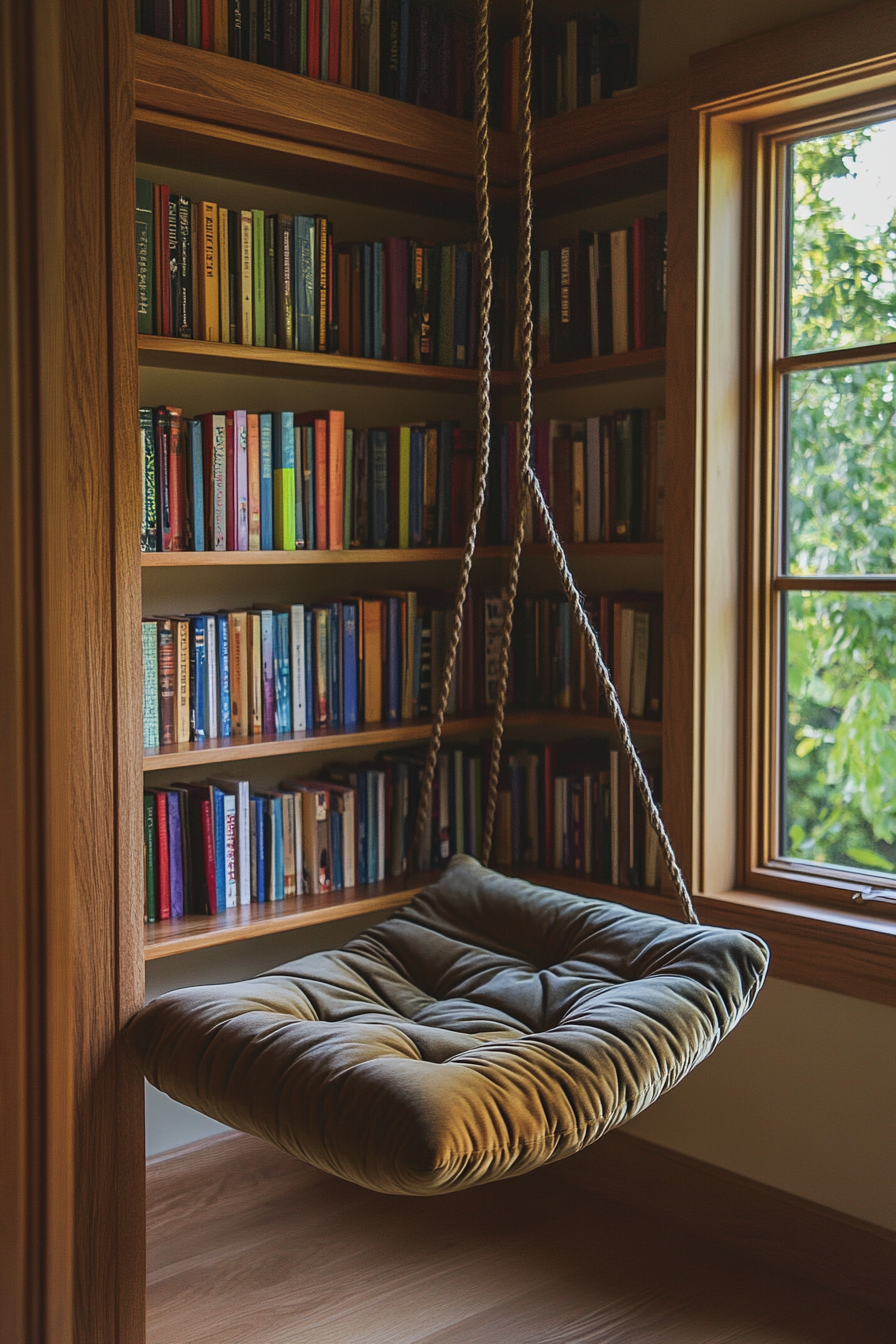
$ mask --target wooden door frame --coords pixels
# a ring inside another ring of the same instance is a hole
[[[8,419],[0,443],[0,699],[4,707],[0,843],[4,922],[0,948],[0,1122],[5,1140],[0,1165],[0,1341],[4,1344],[139,1344],[144,1335],[145,1262],[142,1078],[118,1045],[118,1028],[142,1001],[143,979],[139,891],[143,865],[140,833],[139,478],[136,442],[137,371],[133,311],[134,276],[133,7],[127,0],[44,1],[39,7],[1,0],[0,35],[3,200],[0,249],[5,275],[5,338],[0,344],[0,396]]]

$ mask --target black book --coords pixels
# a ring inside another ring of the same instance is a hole
[[[136,11],[138,26],[137,31],[150,36],[155,36],[155,0],[137,0]]]
[[[280,348],[289,349],[294,348],[294,302],[292,266],[293,262],[293,219],[291,215],[280,214],[276,218],[277,233],[276,240],[277,324],[277,342]]]
[[[423,246],[422,271],[422,302],[420,336],[421,363],[436,363],[438,341],[440,270],[441,248],[437,246],[428,244]]]
[[[292,73],[299,73],[299,22],[300,0],[282,0],[281,9],[282,16],[281,21],[280,48],[281,67],[286,71]]]
[[[599,351],[600,356],[613,354],[612,286],[611,277],[611,251],[610,234],[607,230],[594,233],[594,244],[596,251],[597,293]]]
[[[193,334],[192,265],[192,211],[190,199],[182,195],[176,198],[177,208],[177,230],[176,253],[178,306],[172,310],[176,315],[174,335],[184,338],[191,338]]]
[[[171,41],[173,36],[172,27],[172,9],[171,0],[154,0],[154,23],[152,31],[154,36]]]
[[[229,55],[238,59],[247,59],[249,52],[248,34],[245,29],[245,20],[247,16],[248,0],[228,0],[228,33]]]
[[[259,0],[258,9],[258,26],[257,55],[258,63],[274,68],[278,68],[280,51],[280,0]]]
[[[230,330],[229,339],[231,344],[237,344],[239,340],[240,298],[239,276],[240,272],[240,213],[235,210],[228,210],[228,282],[230,321]]]
[[[276,255],[277,215],[268,215],[264,221],[264,282],[265,304],[265,346],[270,348],[278,346],[277,315],[277,259]]]
[[[167,259],[170,300],[170,333],[177,336],[179,328],[180,300],[180,276],[178,264],[178,197],[170,192],[168,200],[167,239]]]
[[[438,424],[437,447],[436,533],[435,544],[440,547],[450,546],[451,540],[454,431],[459,426],[457,421],[441,420]]]
[[[380,95],[398,99],[400,94],[401,0],[382,0],[381,9],[381,44]]]

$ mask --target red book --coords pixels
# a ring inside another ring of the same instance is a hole
[[[226,550],[231,551],[238,550],[237,517],[237,507],[239,495],[239,489],[237,477],[237,455],[235,446],[234,413],[230,410],[226,415]]]
[[[295,426],[312,425],[314,430],[314,467],[315,549],[320,550],[328,549],[329,478],[328,473],[328,431],[329,411],[295,414]]]
[[[186,44],[186,0],[172,0],[172,38],[176,43]]]
[[[320,0],[308,0],[307,29],[307,73],[310,78],[320,79],[320,49],[321,35],[320,12]]]
[[[328,548],[334,550],[343,550],[345,474],[345,412],[332,410],[327,413],[328,471]]]
[[[401,238],[386,238],[384,245],[384,262],[388,276],[388,288],[384,287],[388,320],[389,344],[387,348],[392,361],[408,362],[408,312],[409,256],[408,240]]]
[[[216,891],[217,893],[214,837],[212,804],[209,799],[203,799],[201,806],[202,830],[202,845],[205,863],[205,874],[207,893],[207,909],[205,913],[212,914],[216,912],[217,904]]]
[[[213,0],[200,0],[200,22],[201,50],[214,50],[214,25]]]
[[[340,83],[341,16],[341,0],[330,0],[329,11],[329,83]]]
[[[453,449],[451,463],[451,483],[450,546],[461,546],[465,544],[468,521],[472,510],[475,468],[475,450],[470,447],[467,441],[469,433],[457,427],[453,432]]]
[[[158,861],[156,871],[158,882],[158,918],[163,919],[171,919],[170,888],[170,863],[167,820],[167,796],[162,790],[154,794],[155,799],[158,845]]]

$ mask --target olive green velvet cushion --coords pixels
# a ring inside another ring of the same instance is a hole
[[[150,1082],[179,1101],[240,1130],[256,1134],[319,1168],[382,1192],[437,1194],[516,1174],[573,1153],[649,1105],[710,1052],[751,1005],[764,979],[768,950],[754,935],[682,924],[593,899],[559,893],[491,872],[468,857],[456,857],[439,880],[391,918],[336,951],[310,955],[247,982],[178,990],[150,1002],[128,1025],[127,1036]]]

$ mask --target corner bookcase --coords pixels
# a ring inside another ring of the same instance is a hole
[[[368,237],[388,232],[452,238],[462,226],[475,237],[473,124],[402,103],[139,35],[135,38],[135,111],[138,175],[169,183],[179,191],[236,206],[242,193],[271,209],[310,201],[335,220],[337,237]],[[447,417],[475,423],[477,371],[142,335],[136,338],[141,405],[176,404],[189,416],[226,404],[277,410],[327,404],[344,407],[350,422],[370,424]],[[669,169],[669,127],[680,90],[664,83],[536,124],[533,151],[537,246],[553,242],[564,229],[622,227],[636,215],[665,209]],[[144,616],[272,601],[335,600],[358,590],[374,564],[377,586],[454,586],[461,553],[456,547],[417,550],[157,553],[141,555]],[[199,777],[212,766],[236,762],[257,787],[269,787],[293,768],[310,775],[333,760],[350,761],[387,744],[426,742],[430,723],[419,721],[185,744],[144,752],[144,779],[154,784]],[[217,916],[188,916],[144,926],[144,958],[150,960],[283,930],[396,908],[422,887],[423,878],[411,875],[342,891],[238,908]],[[571,419],[610,411],[621,405],[665,406],[666,349],[652,349],[535,367],[535,417]],[[667,505],[666,543],[584,543],[568,547],[576,579],[585,592],[664,589],[664,559],[677,523]],[[507,742],[527,733],[549,741],[614,734],[609,719],[577,712],[519,710],[507,715]],[[665,619],[663,721],[633,720],[635,743],[666,758],[670,723],[690,693],[669,644],[674,617]],[[516,204],[517,147],[514,135],[491,133],[490,173],[495,232],[513,236]],[[640,893],[556,871],[524,871],[536,881],[673,912],[672,901],[658,891]],[[555,571],[546,545],[529,545],[524,552],[520,591],[549,591]],[[493,373],[493,420],[517,419],[519,378],[512,370]],[[473,580],[498,585],[506,575],[510,548],[487,546],[477,551]],[[476,740],[490,730],[490,715],[448,719],[444,736],[449,741]]]

